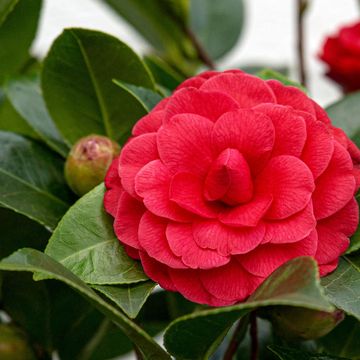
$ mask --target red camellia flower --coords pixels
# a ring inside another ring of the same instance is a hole
[[[360,22],[355,24],[341,28],[338,34],[327,38],[324,44],[322,53],[320,57],[324,62],[328,64],[329,69],[327,75],[338,83],[343,87],[345,92],[348,92],[360,89]]]
[[[277,268],[288,260],[300,256],[313,256],[318,262],[322,276],[336,269],[339,256],[348,248],[350,236],[358,225],[358,208],[353,195],[359,186],[360,151],[341,130],[333,127],[325,112],[299,89],[286,86],[275,80],[265,81],[237,70],[223,72],[207,72],[187,80],[168,98],[163,100],[134,126],[131,138],[113,163],[106,177],[105,209],[115,218],[114,227],[116,234],[130,256],[140,260],[147,275],[166,289],[179,292],[192,301],[216,306],[229,305],[245,299]]]

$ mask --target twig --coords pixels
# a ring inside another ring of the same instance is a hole
[[[250,328],[251,348],[251,354],[250,359],[253,360],[257,360],[258,358],[259,347],[258,340],[257,318],[256,316],[257,316],[255,311],[253,311],[250,315]]]
[[[239,321],[237,326],[234,331],[233,335],[230,341],[227,349],[224,355],[223,360],[232,360],[241,342],[245,336],[249,321],[249,316],[244,316]]]
[[[299,75],[301,84],[306,88],[307,81],[306,66],[305,62],[304,45],[304,16],[306,12],[308,5],[308,0],[297,0],[297,53],[299,69]]]
[[[205,65],[211,69],[215,69],[216,66],[207,52],[200,42],[198,40],[196,36],[190,28],[186,26],[185,25],[183,30],[184,30],[186,34],[189,38],[193,45],[197,53],[199,60],[201,60]]]
[[[134,343],[134,350],[136,357],[137,360],[142,360],[144,359],[142,354],[137,346]]]

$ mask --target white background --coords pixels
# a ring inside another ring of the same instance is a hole
[[[295,0],[245,0],[247,6],[245,32],[235,48],[220,63],[221,68],[253,64],[284,65],[290,66],[293,76],[296,76],[295,37]],[[130,45],[137,51],[144,54],[148,45],[129,25],[98,0],[44,0],[44,5],[38,36],[33,46],[33,53],[42,56],[46,54],[52,42],[61,32],[63,28],[76,26],[100,30],[116,36]],[[325,69],[316,57],[325,36],[334,32],[340,26],[360,18],[360,8],[357,4],[357,0],[310,0],[311,5],[306,21],[306,54],[309,77],[309,86],[312,97],[324,106],[339,98],[340,94],[336,86],[323,76]]]

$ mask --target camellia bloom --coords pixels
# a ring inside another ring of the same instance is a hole
[[[277,268],[288,260],[300,256],[313,256],[318,262],[322,276],[336,269],[339,257],[349,246],[349,237],[356,229],[358,222],[358,208],[353,195],[359,186],[360,151],[341,130],[333,127],[325,112],[299,89],[286,86],[275,80],[266,81],[235,70],[221,73],[206,72],[181,84],[172,96],[163,100],[134,126],[131,138],[113,163],[106,177],[105,209],[115,218],[114,225],[115,232],[130,256],[140,260],[147,275],[166,289],[179,292],[192,301],[216,306],[229,305],[245,299]]]
[[[341,85],[346,93],[348,92],[360,89],[360,21],[358,23],[343,27],[339,31],[336,35],[327,38],[324,44],[322,53],[319,57],[328,65],[329,69],[327,75]]]

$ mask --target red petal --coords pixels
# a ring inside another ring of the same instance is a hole
[[[150,257],[144,252],[140,250],[140,257],[141,261],[144,271],[149,278],[156,282],[164,289],[170,291],[178,291],[174,284],[168,272],[169,268]]]
[[[159,110],[161,111],[153,111],[141,118],[134,126],[132,130],[132,135],[137,136],[147,133],[155,132],[159,129],[162,124],[164,116],[164,110]]]
[[[256,226],[261,219],[269,208],[272,202],[272,197],[269,195],[256,195],[254,199],[250,202],[221,212],[219,216],[219,220],[224,224],[231,226],[239,227],[246,226]]]
[[[212,139],[214,150],[219,153],[228,148],[237,149],[245,158],[249,164],[253,173],[257,171],[268,159],[271,153],[273,147],[275,136],[274,127],[270,118],[263,114],[250,110],[242,110],[226,113],[217,121],[214,127]]]
[[[336,269],[338,265],[339,259],[337,259],[332,262],[328,264],[320,264],[319,267],[319,272],[321,277],[322,277],[330,273]]]
[[[316,220],[313,213],[313,208],[311,200],[306,207],[301,211],[287,218],[281,220],[275,221],[267,220],[265,221],[266,229],[266,233],[264,239],[264,243],[270,242],[275,244],[290,243],[298,241],[308,236],[315,227],[316,225]]]
[[[221,266],[227,264],[230,260],[230,257],[221,255],[216,251],[209,249],[200,248],[194,239],[193,232],[191,224],[184,224],[170,223],[167,227],[166,234],[169,245],[173,253],[177,256],[181,257],[183,263],[187,266],[193,269],[209,269]]]
[[[206,290],[211,294],[217,298],[229,301],[230,302],[237,302],[245,299],[254,292],[264,279],[253,275],[247,272],[240,264],[233,260],[233,261],[223,267],[201,272],[200,275],[201,280]]]
[[[306,140],[306,125],[304,119],[298,115],[296,113],[292,108],[279,105],[267,104],[263,104],[254,108],[254,110],[264,113],[271,119],[275,130],[275,141],[272,153],[272,157],[280,155],[292,155],[296,157],[300,156]]]
[[[353,175],[353,165],[349,154],[342,146],[335,142],[334,152],[328,167],[322,175],[315,181],[316,188],[313,194],[313,198],[314,212],[317,219],[322,219],[330,216],[345,206],[353,196],[355,187],[355,179]]]
[[[269,244],[261,245],[251,252],[242,256],[238,256],[238,260],[246,270],[255,275],[260,276],[267,277],[280,266],[291,259],[301,256],[314,256],[316,252],[318,240],[316,231],[314,230],[309,236],[302,240],[291,244]]]
[[[178,91],[172,95],[166,107],[165,124],[174,116],[178,114],[195,114],[206,118],[214,122],[223,114],[229,111],[235,110],[239,108],[236,102],[228,96],[220,92],[207,92],[199,90],[195,88],[185,88]]]
[[[140,244],[149,256],[162,263],[168,266],[175,268],[186,268],[181,259],[174,254],[171,250],[167,241],[166,236],[166,228],[168,222],[163,219],[156,216],[147,211],[141,218],[138,231]]]
[[[276,102],[281,105],[287,105],[291,106],[294,110],[301,110],[309,113],[315,115],[316,113],[315,108],[311,99],[302,91],[295,87],[291,86],[285,86],[280,82],[276,80],[269,80],[265,82],[271,88],[276,98]]]
[[[255,191],[261,194],[273,196],[273,201],[266,215],[267,218],[274,219],[282,219],[290,216],[303,209],[308,203],[314,189],[314,183],[312,174],[307,166],[300,160],[292,156],[284,155],[272,158],[261,173],[256,180]]]
[[[105,185],[107,190],[104,196],[104,205],[105,209],[108,213],[114,217],[116,216],[118,202],[124,190],[123,190],[119,176],[118,172],[119,160],[119,156],[115,159],[114,159],[106,175],[105,180]]]
[[[207,171],[212,161],[211,135],[213,127],[213,123],[205,118],[197,115],[189,114],[184,114],[173,117],[172,121],[161,128],[158,133],[158,146],[160,158],[170,171],[177,172],[188,171],[203,174]]]
[[[191,215],[169,200],[169,192],[171,177],[167,168],[164,166],[160,160],[154,160],[145,165],[138,173],[135,179],[135,190],[137,194],[143,198],[143,201],[146,208],[156,215],[177,221],[188,221],[191,219]]]
[[[141,218],[146,210],[142,203],[135,199],[125,192],[124,192],[120,199],[114,223],[114,230],[117,237],[121,242],[134,248],[139,249],[141,248],[138,238],[138,233],[139,223]]]
[[[330,132],[328,128],[324,123],[317,121],[310,115],[306,113],[302,112],[298,112],[299,115],[303,117],[306,123],[307,131],[307,139],[302,153],[301,158],[308,166],[312,172],[315,179],[322,174],[327,167],[330,161],[333,152],[334,144],[333,137]]]
[[[120,156],[119,167],[119,173],[122,185],[127,192],[131,195],[138,198],[138,196],[135,191],[135,177],[141,168],[149,162],[158,158],[159,157],[156,144],[156,133],[149,133],[131,139],[123,148]]]
[[[204,91],[217,91],[227,95],[237,101],[241,108],[250,108],[262,103],[275,103],[276,101],[273,93],[266,82],[254,76],[243,73],[241,74],[224,73],[210,79],[203,84],[200,89]]]
[[[175,202],[178,205],[184,209],[202,217],[209,218],[215,218],[222,207],[209,203],[204,200],[203,195],[203,186],[200,178],[193,174],[189,173],[177,173],[173,178],[170,187],[170,200]]]
[[[223,255],[236,254],[244,254],[254,249],[262,242],[265,231],[264,225],[260,224],[254,228],[234,228],[223,225],[216,220],[210,220],[208,221],[201,221],[193,223],[193,232],[196,243],[202,248],[207,248],[217,250],[217,252]]]

